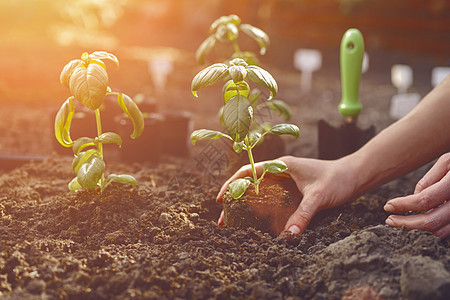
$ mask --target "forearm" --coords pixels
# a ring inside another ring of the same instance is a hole
[[[355,194],[360,195],[371,189],[409,172],[450,150],[450,75],[441,84],[432,91],[406,116],[382,131],[358,151],[342,159],[342,163],[352,166],[355,175],[354,184]]]

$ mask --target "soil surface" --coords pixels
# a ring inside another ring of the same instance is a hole
[[[0,296],[4,299],[269,299],[361,299],[363,294],[375,299],[445,299],[450,293],[450,251],[448,243],[424,232],[393,229],[383,224],[386,216],[381,206],[394,194],[411,192],[413,184],[422,174],[418,171],[379,189],[346,206],[320,213],[302,236],[294,238],[276,238],[251,228],[246,230],[218,227],[216,222],[222,207],[214,201],[219,186],[204,182],[202,174],[187,160],[175,160],[155,165],[110,163],[108,168],[114,172],[134,174],[139,182],[138,188],[133,189],[119,185],[112,185],[102,194],[96,191],[68,192],[67,185],[73,175],[70,165],[65,158],[58,156],[41,162],[33,162],[0,175],[0,236]]]

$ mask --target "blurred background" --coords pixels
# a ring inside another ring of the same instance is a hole
[[[398,90],[391,83],[391,67],[397,63],[411,66],[414,76],[408,89],[423,96],[434,86],[431,80],[433,67],[450,67],[450,2],[446,0],[182,0],[0,0],[0,117],[6,128],[12,128],[10,135],[19,135],[14,126],[20,128],[28,119],[16,121],[10,119],[12,115],[29,108],[37,114],[38,108],[60,106],[70,93],[59,82],[60,72],[67,62],[80,57],[81,53],[103,50],[116,54],[121,64],[119,70],[112,64],[108,64],[111,88],[125,92],[133,97],[138,94],[153,98],[165,109],[187,110],[194,113],[195,127],[217,128],[216,113],[221,104],[213,87],[200,92],[200,100],[194,100],[190,92],[190,84],[194,75],[204,67],[195,62],[195,51],[208,34],[209,25],[221,15],[238,14],[243,23],[251,24],[264,30],[271,37],[271,43],[265,56],[260,57],[261,65],[275,76],[280,86],[279,96],[293,107],[293,122],[303,126],[303,141],[291,152],[306,156],[315,156],[315,122],[320,118],[340,120],[336,109],[340,95],[339,50],[341,37],[348,28],[356,27],[363,33],[369,64],[361,83],[361,99],[366,106],[360,118],[362,128],[374,123],[379,131],[395,120],[388,114],[391,98]],[[294,55],[299,48],[320,50],[321,66],[313,75],[311,92],[303,93],[300,88],[301,72],[294,64]],[[207,59],[207,64],[225,60],[233,51],[226,45],[220,49],[216,46]],[[0,151],[11,152],[15,145],[5,139],[7,132],[0,130]],[[241,48],[258,53],[258,45],[251,39],[242,37]],[[29,144],[30,152],[48,152],[44,145],[36,148]],[[40,134],[31,124],[30,129],[36,135]],[[152,65],[158,69],[152,78]],[[48,121],[41,113],[41,122]],[[53,128],[50,121],[50,133]]]

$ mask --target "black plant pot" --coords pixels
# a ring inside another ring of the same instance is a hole
[[[155,162],[159,160],[162,154],[162,144],[161,129],[163,125],[163,116],[158,113],[152,113],[146,115],[144,122],[145,126],[142,135],[135,139],[131,139],[130,135],[133,131],[133,126],[130,119],[126,118],[122,118],[118,123],[119,129],[118,131],[123,141],[119,156],[120,160],[126,162],[141,162],[150,161]]]
[[[162,150],[165,154],[178,157],[184,157],[189,156],[189,136],[193,129],[193,123],[192,118],[190,113],[183,111],[173,111],[169,112],[163,112],[162,114],[163,118],[161,131]]]
[[[119,133],[123,140],[123,145],[120,151],[120,160],[128,162],[133,162],[158,161],[164,155],[179,157],[185,157],[190,155],[188,144],[189,142],[189,135],[192,130],[192,121],[190,113],[180,111],[175,112],[153,113],[145,114],[145,127],[141,136],[134,140],[129,137],[133,130],[131,122],[128,118],[122,118],[119,123]]]

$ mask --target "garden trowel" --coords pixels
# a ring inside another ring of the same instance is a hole
[[[323,120],[319,120],[318,126],[319,130],[319,159],[337,159],[353,152],[357,150],[375,135],[375,130],[374,126],[364,130],[358,128],[356,124],[357,117],[362,107],[359,101],[359,86],[362,70],[362,65],[364,54],[364,42],[361,32],[357,29],[350,29],[345,32],[341,42],[340,53],[341,85],[342,85],[342,98],[338,107],[339,111],[345,119],[345,123],[337,128],[333,127]]]

